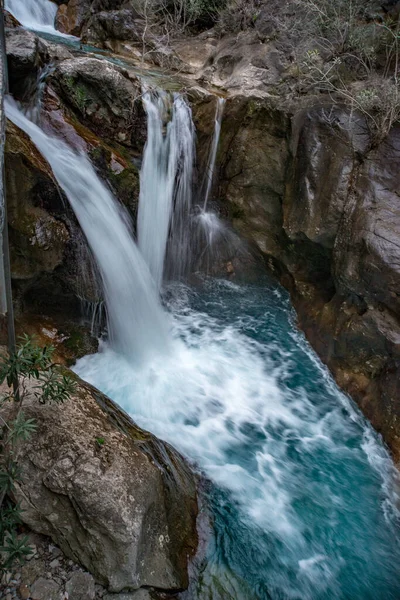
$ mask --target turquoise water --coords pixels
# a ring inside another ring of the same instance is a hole
[[[175,342],[172,354],[141,367],[133,367],[104,344],[99,354],[81,359],[75,368],[79,374],[116,400],[139,424],[175,445],[205,474],[205,516],[202,527],[202,549],[194,564],[196,574],[188,591],[181,596],[187,600],[265,600],[400,600],[400,554],[398,476],[384,445],[352,402],[338,389],[294,325],[295,318],[286,293],[268,280],[258,285],[238,285],[224,281],[206,280],[197,288],[178,286],[166,290],[165,301]]]

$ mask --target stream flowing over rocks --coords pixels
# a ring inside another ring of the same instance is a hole
[[[21,570],[4,576],[0,589],[6,598],[73,600],[143,600],[179,597],[183,600],[397,600],[400,596],[399,479],[394,465],[400,459],[400,221],[399,196],[400,126],[397,122],[378,143],[364,115],[327,95],[303,91],[295,101],[292,90],[298,85],[289,44],[274,34],[273,14],[261,11],[253,27],[234,35],[213,29],[166,42],[155,29],[147,33],[148,24],[134,1],[80,0],[52,3],[40,0],[40,12],[15,10],[14,0],[5,6],[20,23],[7,16],[6,40],[11,98],[5,101],[8,116],[5,161],[12,276],[18,331],[34,333],[42,344],[54,344],[57,360],[79,374],[79,392],[63,406],[43,406],[31,397],[24,412],[40,424],[33,440],[20,454],[22,479],[14,493],[37,552]]]

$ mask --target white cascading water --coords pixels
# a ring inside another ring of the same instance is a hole
[[[184,233],[183,220],[189,214],[191,206],[191,194],[194,154],[194,130],[190,108],[180,94],[175,94],[172,99],[168,93],[159,91],[153,92],[148,91],[144,94],[143,99],[148,121],[148,137],[145,149],[140,179],[141,186],[138,217],[138,245],[149,268],[158,289],[161,289],[169,235],[171,229],[171,243],[181,248]],[[171,120],[167,119],[171,112]]]
[[[47,32],[48,33],[59,34],[55,28],[55,19],[58,7],[55,3],[49,0],[5,0],[5,9],[9,11],[22,25],[30,29]]]
[[[23,114],[12,99],[6,99],[5,105],[7,117],[30,136],[33,142],[52,168],[54,175],[67,197],[86,236],[97,262],[102,280],[107,309],[110,336],[113,344],[117,350],[130,360],[137,362],[158,352],[166,352],[169,344],[169,339],[167,323],[158,299],[150,273],[133,239],[129,217],[97,176],[90,162],[84,154],[75,152],[61,140],[49,136]]]
[[[223,114],[226,100],[220,96],[217,100],[217,106],[215,118],[215,126],[211,149],[206,170],[206,188],[204,200],[204,211],[206,211],[209,198],[215,174],[215,165],[221,131],[221,129]]]

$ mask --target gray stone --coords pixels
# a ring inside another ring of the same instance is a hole
[[[42,405],[33,397],[26,400],[24,412],[27,418],[34,418],[39,425],[30,445],[22,447],[20,455],[21,480],[15,492],[16,500],[21,503],[22,518],[32,529],[50,537],[74,562],[83,565],[95,578],[112,592],[143,587],[155,587],[162,590],[185,589],[188,585],[187,562],[197,544],[196,525],[197,504],[195,479],[182,457],[167,444],[137,427],[125,413],[101,393],[76,378],[78,387],[72,399],[61,404]],[[99,448],[95,439],[100,436],[106,440],[104,448]],[[75,577],[81,578],[82,574],[78,572]]]
[[[49,547],[49,551],[55,559],[56,558],[62,557],[63,554],[60,548],[56,547],[57,546],[50,545]]]
[[[53,569],[57,569],[60,565],[60,563],[58,559],[54,559],[54,560],[50,562],[49,566],[53,571]]]
[[[95,582],[93,577],[88,573],[77,571],[70,577],[66,584],[65,588],[70,600],[95,600]]]
[[[35,581],[31,588],[31,596],[32,600],[60,600],[60,588],[54,581],[45,579],[41,577]]]
[[[23,566],[21,570],[21,575],[22,583],[28,586],[30,586],[44,573],[45,569],[45,564],[44,560],[40,558],[41,559],[34,559]]]
[[[126,146],[142,148],[146,138],[146,118],[141,101],[141,83],[137,75],[103,60],[87,57],[79,57],[71,60],[67,60],[58,65],[50,79],[51,84],[62,99],[68,103],[80,119],[96,133],[104,139],[118,140]]]

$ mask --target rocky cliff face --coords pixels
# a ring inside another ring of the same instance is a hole
[[[400,344],[399,275],[400,221],[398,189],[399,183],[398,165],[400,144],[400,128],[394,127],[385,141],[373,150],[364,118],[335,106],[323,105],[300,111],[288,119],[287,114],[268,108],[269,100],[228,100],[220,151],[220,168],[219,197],[227,203],[235,226],[258,245],[285,286],[290,290],[298,313],[300,325],[324,362],[329,366],[341,386],[356,399],[377,430],[381,432],[398,459],[400,455],[399,402]],[[248,108],[237,112],[238,103]]]

